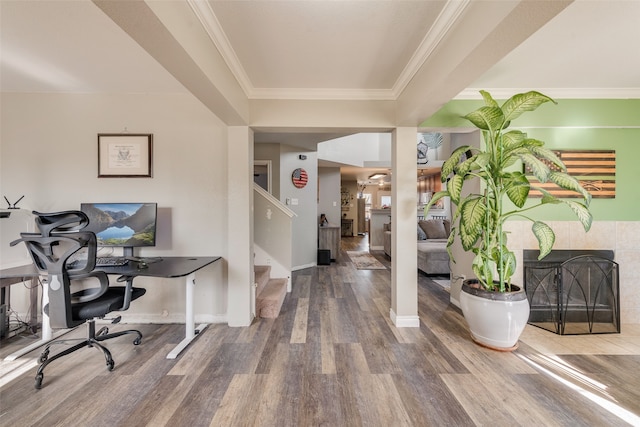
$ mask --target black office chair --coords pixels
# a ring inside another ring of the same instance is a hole
[[[133,278],[122,276],[117,281],[126,281],[126,286],[109,286],[108,276],[103,271],[94,271],[96,259],[97,239],[93,232],[81,231],[90,221],[82,211],[69,211],[45,214],[34,212],[40,233],[21,233],[21,239],[11,242],[12,246],[20,242],[25,243],[36,266],[46,278],[48,305],[45,301],[44,311],[49,317],[52,329],[73,328],[86,322],[88,326],[88,338],[49,358],[51,344],[65,343],[70,340],[55,341],[46,346],[39,359],[40,365],[37,372],[35,386],[39,390],[42,385],[44,368],[53,361],[84,347],[96,347],[103,351],[108,370],[114,370],[115,363],[110,352],[100,342],[127,334],[135,334],[134,345],[140,344],[143,335],[137,330],[127,330],[111,333],[104,326],[96,334],[95,319],[105,317],[109,312],[127,310],[130,302],[144,295],[145,289],[132,287]],[[71,263],[71,257],[85,251],[87,259],[77,263]],[[86,288],[88,282],[97,283],[97,287]],[[79,285],[82,288],[74,292],[71,288]],[[117,317],[112,323],[116,323],[121,319]]]

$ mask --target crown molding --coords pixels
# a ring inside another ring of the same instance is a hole
[[[187,0],[187,4],[189,5],[223,58],[225,62],[247,96],[250,94],[253,89],[250,81],[238,58],[211,7],[208,1],[191,0]]]
[[[310,88],[296,89],[280,88],[276,89],[254,88],[248,96],[251,99],[307,100],[344,100],[367,101],[396,101],[396,96],[392,90],[378,89],[372,90],[320,88]]]
[[[447,1],[441,12],[435,20],[433,25],[427,33],[416,51],[396,81],[392,90],[396,100],[426,61],[459,18],[466,8],[470,4],[471,0],[465,0],[463,1]]]
[[[555,99],[640,99],[640,88],[541,88],[535,90]],[[532,89],[514,88],[488,88],[486,89],[495,99],[507,99],[513,95],[531,90]],[[452,99],[459,100],[476,100],[482,98],[477,88],[467,88]]]

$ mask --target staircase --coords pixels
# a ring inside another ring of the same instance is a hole
[[[257,284],[256,295],[256,316],[264,318],[277,318],[287,292],[287,285],[288,279],[284,278],[270,278],[271,266],[254,265],[255,276],[255,280]]]

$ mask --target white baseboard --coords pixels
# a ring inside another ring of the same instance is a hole
[[[123,313],[121,323],[134,324],[185,324],[185,316],[177,313],[176,314],[164,316],[160,314],[133,314],[129,315]],[[195,323],[199,324],[202,323],[212,324],[221,323],[228,323],[227,314],[214,315],[202,314],[200,315],[195,315]]]
[[[392,321],[396,327],[420,327],[420,319],[418,315],[412,316],[397,316],[393,309],[390,309],[390,316]]]
[[[384,250],[384,246],[370,246],[369,250],[376,250],[380,251]]]
[[[314,263],[309,263],[311,264],[306,264],[298,266],[296,266],[292,267],[292,271],[295,271],[304,269],[314,267],[318,264]]]

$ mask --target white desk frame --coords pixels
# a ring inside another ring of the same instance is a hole
[[[185,338],[167,355],[166,359],[175,359],[209,324],[201,324],[195,327],[194,307],[195,273],[192,273],[186,276],[186,282],[185,321]]]

